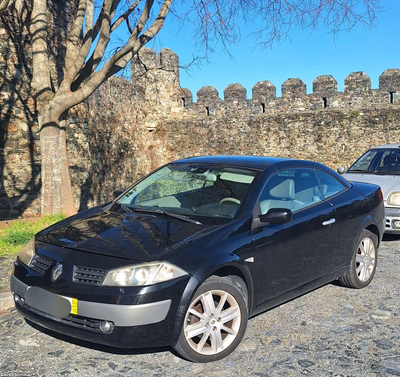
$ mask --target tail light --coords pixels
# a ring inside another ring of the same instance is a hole
[[[378,194],[380,197],[383,202],[384,200],[382,190],[379,188]]]

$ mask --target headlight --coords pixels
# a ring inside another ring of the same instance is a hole
[[[390,205],[400,206],[400,192],[392,192],[389,196],[387,200],[387,204]]]
[[[29,265],[31,261],[35,254],[35,238],[33,237],[23,248],[20,252],[19,255],[19,260],[27,266]]]
[[[154,263],[148,263],[139,265],[129,266],[112,270],[108,272],[102,285],[105,286],[139,286],[152,285],[177,278],[188,274],[187,272],[167,262],[156,262]]]

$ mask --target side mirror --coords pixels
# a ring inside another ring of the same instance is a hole
[[[338,173],[340,174],[344,174],[346,171],[347,170],[343,167],[339,167],[337,170]]]
[[[291,221],[293,217],[293,213],[290,209],[282,208],[272,208],[265,214],[259,215],[259,218],[262,223],[277,224],[281,224],[286,223]]]
[[[120,196],[124,191],[120,189],[118,189],[114,191],[114,198],[116,198]]]

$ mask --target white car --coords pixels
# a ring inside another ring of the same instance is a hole
[[[386,217],[385,233],[400,234],[400,144],[387,144],[389,145],[378,146],[369,150],[360,157],[347,171],[342,166],[337,171],[344,176],[347,180],[352,181],[364,182],[376,184],[380,186],[384,197],[384,201]]]

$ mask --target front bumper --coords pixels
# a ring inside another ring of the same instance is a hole
[[[11,290],[14,296],[15,307],[23,317],[31,323],[52,331],[56,333],[77,339],[93,343],[120,348],[139,348],[144,349],[158,347],[167,347],[175,344],[179,335],[182,319],[179,313],[184,312],[182,306],[187,304],[188,294],[197,286],[198,282],[195,278],[183,278],[172,284],[173,297],[167,294],[164,290],[151,294],[155,301],[147,299],[146,303],[130,305],[110,304],[81,300],[77,301],[77,314],[72,313],[72,298],[53,293],[42,288],[29,286],[12,273],[10,282]],[[32,290],[34,294],[28,292]],[[60,306],[65,308],[58,309]]]
[[[400,234],[400,209],[395,208],[391,208],[385,207],[385,214],[386,220],[385,229],[385,233],[392,234]]]
[[[116,326],[128,327],[146,325],[156,323],[165,319],[171,306],[171,299],[139,305],[117,305],[100,303],[78,300],[68,297],[57,295],[38,287],[32,287],[27,285],[12,275],[10,282],[11,291],[20,302],[20,304],[44,313],[57,318],[64,318],[75,312],[74,314],[81,317],[86,317],[95,320],[111,322]]]

